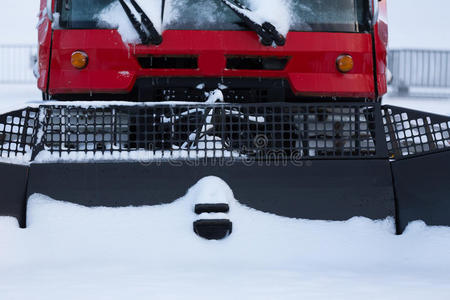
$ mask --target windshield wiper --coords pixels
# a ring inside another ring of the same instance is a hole
[[[162,36],[159,34],[154,25],[142,8],[141,8],[135,0],[130,0],[131,3],[136,10],[140,15],[141,16],[141,20],[149,33],[150,34],[149,39],[150,43],[157,45],[161,44],[162,42]]]
[[[138,34],[142,44],[148,44],[148,37],[146,33],[143,29],[141,25],[142,25],[136,18],[124,0],[119,0],[120,3],[123,9],[130,21],[134,28]]]
[[[261,39],[261,43],[266,46],[270,46],[275,42],[279,46],[283,46],[286,41],[284,35],[280,34],[274,25],[269,22],[265,22],[261,25],[256,22],[243,12],[242,10],[250,12],[250,10],[237,0],[233,0],[234,4],[227,0],[221,0],[224,4],[228,6],[236,15],[240,17],[247,27],[255,31]]]
[[[124,11],[132,24],[132,25],[138,34],[142,44],[147,44],[151,43],[157,45],[161,44],[162,40],[161,35],[157,31],[153,24],[141,7],[137,4],[135,0],[129,0],[135,9],[141,16],[142,23],[138,21],[136,17],[131,10],[127,3],[123,0],[119,0],[120,3]],[[149,33],[147,35],[146,29]]]

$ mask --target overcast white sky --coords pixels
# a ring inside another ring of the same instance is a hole
[[[390,41],[390,48],[396,48],[402,47],[421,48],[450,49],[450,0],[388,0],[389,9]],[[36,32],[35,27],[37,23],[37,17],[39,6],[39,0],[1,0],[3,12],[0,21],[0,44],[25,43],[35,43],[36,39]]]
[[[404,47],[419,48],[450,49],[450,0],[388,0],[388,14],[390,33],[390,47],[394,48]]]
[[[37,39],[36,25],[38,20],[37,15],[39,11],[40,0],[0,0],[2,11],[0,19],[0,44],[17,44],[15,43],[24,44],[35,43]]]

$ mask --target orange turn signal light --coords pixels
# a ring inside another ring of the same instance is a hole
[[[77,69],[84,69],[88,64],[88,56],[85,52],[81,51],[76,51],[72,53],[71,58],[71,65]]]
[[[336,63],[337,68],[340,72],[344,73],[348,73],[349,72],[353,69],[354,65],[354,63],[353,58],[349,55],[344,54],[346,55],[341,55],[337,58]]]

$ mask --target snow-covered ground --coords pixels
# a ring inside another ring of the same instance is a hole
[[[446,115],[450,116],[450,98],[446,99],[447,98],[429,98],[407,97],[390,97],[388,96],[383,98],[383,104],[386,104],[414,109],[433,113],[437,114]]]
[[[36,86],[32,84],[0,84],[0,113],[11,111],[23,107],[27,102],[34,101],[42,99],[42,94]]]
[[[354,218],[345,222],[307,221],[284,218],[252,210],[237,203],[227,185],[218,178],[208,177],[199,182],[186,196],[169,205],[135,208],[88,208],[51,200],[41,195],[32,196],[29,205],[29,229],[19,229],[15,221],[9,218],[0,218],[0,296],[4,300],[23,299],[222,299],[422,299],[447,300],[450,296],[450,228],[426,227],[421,221],[411,224],[404,235],[396,237],[392,220],[374,221],[363,218]],[[223,241],[208,241],[198,238],[192,231],[192,223],[195,219],[193,208],[194,200],[214,200],[220,197],[230,203],[230,217],[233,223],[233,234]]]

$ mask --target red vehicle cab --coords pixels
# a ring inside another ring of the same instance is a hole
[[[323,100],[368,100],[377,101],[386,91],[386,59],[387,39],[386,2],[375,0],[289,0],[291,16],[284,46],[264,45],[256,32],[244,24],[237,14],[220,0],[159,1],[160,11],[151,13],[162,17],[152,20],[157,28],[161,27],[162,42],[158,44],[127,43],[114,24],[107,24],[99,19],[99,15],[111,6],[119,7],[117,0],[41,0],[41,9],[39,30],[39,74],[38,85],[47,99],[71,100],[80,99],[146,101],[180,100],[185,101],[204,101],[205,92],[221,88],[226,102],[245,102]],[[176,18],[169,16],[175,9],[179,12]],[[244,1],[252,8],[250,1]]]

